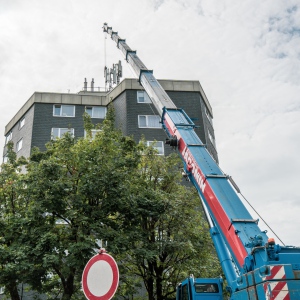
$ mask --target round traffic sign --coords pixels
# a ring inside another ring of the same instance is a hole
[[[119,280],[119,273],[117,264],[113,258],[110,254],[100,252],[100,253],[94,256],[89,260],[84,269],[82,277],[82,285],[83,291],[85,295],[88,300],[110,300],[114,295],[117,289]]]

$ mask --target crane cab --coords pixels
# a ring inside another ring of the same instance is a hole
[[[186,279],[178,285],[176,293],[176,300],[223,300],[222,282],[223,282],[222,278],[215,278],[211,279],[201,278],[195,278],[192,276]]]

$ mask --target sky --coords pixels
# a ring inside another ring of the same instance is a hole
[[[0,138],[1,150],[4,145],[4,127],[34,92],[76,93],[82,90],[85,77],[89,83],[94,77],[95,86],[104,88],[104,67],[122,61],[124,78],[135,77],[115,43],[103,33],[102,26],[105,21],[117,32],[138,55],[145,65],[154,71],[154,76],[159,79],[199,80],[213,109],[213,120],[220,166],[225,173],[231,175],[247,199],[285,245],[300,246],[300,172],[300,65],[300,4],[298,0],[140,0],[82,0],[0,0],[0,127],[2,131]],[[281,243],[259,217],[261,230],[268,230],[268,236],[275,237],[276,242]],[[255,219],[256,214],[249,210]]]

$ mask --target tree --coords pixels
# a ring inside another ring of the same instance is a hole
[[[167,157],[159,156],[153,147],[146,147],[145,142],[135,143],[132,137],[124,137],[114,126],[114,112],[109,110],[107,116],[95,138],[91,134],[92,125],[89,118],[85,115],[87,138],[76,139],[67,133],[63,138],[49,142],[45,153],[34,148],[28,163],[21,159],[17,161],[14,153],[10,151],[10,163],[4,165],[0,177],[0,195],[1,205],[5,207],[1,215],[0,221],[3,226],[2,236],[6,238],[0,240],[0,263],[4,271],[0,275],[0,284],[5,284],[13,300],[18,300],[17,282],[25,282],[41,293],[47,294],[49,299],[84,299],[80,286],[83,268],[98,247],[99,240],[107,241],[109,251],[117,260],[121,275],[121,282],[117,294],[125,299],[174,299],[176,284],[190,274],[204,277],[210,275],[203,267],[208,260],[215,267],[215,256],[211,256],[212,247],[197,195],[194,189],[182,185],[180,172],[178,166],[181,162],[176,154]],[[26,163],[27,173],[19,173],[21,162]]]
[[[109,113],[95,139],[88,138],[76,140],[70,135],[66,134],[62,139],[54,140],[47,145],[47,152],[41,153],[35,148],[27,168],[25,198],[30,199],[32,204],[27,213],[27,232],[28,240],[26,244],[33,261],[42,261],[42,265],[49,276],[43,285],[43,291],[50,295],[61,294],[61,299],[80,298],[84,296],[79,291],[82,272],[85,265],[91,256],[95,253],[94,249],[98,247],[96,242],[105,234],[111,233],[111,240],[117,233],[119,207],[129,205],[125,200],[129,194],[126,188],[133,172],[137,166],[139,154],[138,150],[133,140],[122,136],[118,131],[113,128],[113,120],[112,113]]]
[[[18,291],[18,282],[24,279],[28,280],[28,275],[26,271],[28,268],[27,261],[24,256],[24,248],[22,242],[22,231],[24,216],[29,204],[19,195],[21,195],[20,191],[24,188],[23,177],[20,173],[22,167],[27,161],[22,157],[17,160],[16,155],[13,151],[13,144],[9,142],[7,146],[8,150],[8,161],[6,164],[2,164],[0,175],[0,204],[1,208],[0,213],[0,285],[5,287],[5,292],[10,295],[11,300],[18,300],[20,299]]]
[[[181,162],[176,154],[167,157],[159,156],[154,149],[145,147],[136,175],[131,179],[131,196],[134,200],[130,210],[123,212],[124,221],[123,226],[124,234],[130,239],[130,247],[128,251],[120,256],[121,267],[128,281],[128,272],[132,280],[136,276],[142,278],[149,300],[174,299],[177,283],[191,274],[203,277],[211,275],[217,276],[221,274],[216,258],[213,263],[216,273],[204,269],[205,262],[212,256],[212,245],[198,196],[194,188],[189,188],[181,184],[181,175],[178,167]]]

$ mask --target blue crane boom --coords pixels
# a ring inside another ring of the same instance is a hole
[[[211,227],[210,232],[228,284],[228,289],[231,294],[231,299],[300,299],[300,248],[290,246],[286,248],[275,243],[274,239],[268,238],[266,231],[262,231],[258,225],[258,220],[253,219],[239,197],[229,176],[224,174],[207,150],[205,146],[195,132],[195,125],[182,108],[177,108],[171,99],[153,75],[152,70],[148,70],[136,53],[127,44],[125,40],[120,38],[117,32],[113,31],[105,22],[102,30],[108,33],[123,53],[126,60],[135,72],[137,77],[152,101],[162,120],[162,126],[168,136],[168,143],[177,148],[183,161],[185,171],[189,178],[196,188],[211,220]]]

